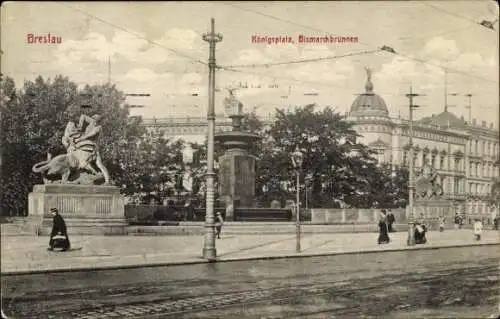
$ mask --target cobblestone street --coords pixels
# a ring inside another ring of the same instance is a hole
[[[466,317],[489,316],[497,310],[499,282],[498,267],[498,246],[457,248],[324,257],[315,257],[289,260],[243,261],[219,264],[204,264],[166,267],[11,276],[2,276],[3,304],[5,310],[15,318],[226,318],[284,318],[305,317],[314,318],[383,316],[389,318],[401,318],[402,314],[423,313],[429,316]],[[464,306],[468,311],[456,311]]]

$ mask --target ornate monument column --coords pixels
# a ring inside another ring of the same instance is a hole
[[[52,157],[49,153],[47,160],[39,162],[33,166],[33,171],[43,175],[44,185],[35,185],[28,198],[28,208],[29,216],[38,220],[38,229],[43,234],[49,231],[51,226],[51,219],[48,215],[50,208],[57,208],[66,221],[69,229],[69,234],[124,234],[126,224],[124,212],[124,199],[117,186],[111,186],[109,174],[101,159],[98,146],[98,141],[101,131],[101,127],[98,123],[100,116],[95,114],[91,117],[82,114],[78,123],[71,121],[67,124],[62,141],[67,153]]]
[[[232,131],[216,133],[215,140],[221,143],[224,150],[224,155],[219,158],[219,192],[221,199],[225,201],[226,205],[232,204],[234,208],[241,207],[252,207],[255,191],[255,157],[248,153],[253,141],[259,140],[259,136],[247,132],[243,132],[241,126],[244,115],[242,114],[243,104],[236,99],[233,93],[233,90],[229,90],[229,97],[224,100],[225,104],[231,109]],[[234,216],[226,216],[226,220],[232,220]]]
[[[416,220],[424,219],[433,226],[437,224],[438,217],[443,216],[447,217],[447,220],[452,220],[454,215],[454,209],[453,202],[447,200],[442,197],[444,193],[443,188],[438,182],[439,177],[434,168],[427,161],[420,170],[420,172],[415,181],[415,194],[414,211]]]

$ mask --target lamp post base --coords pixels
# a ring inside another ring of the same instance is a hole
[[[407,246],[412,246],[416,245],[415,242],[415,224],[416,223],[412,222],[407,223],[409,224],[408,234],[407,241]]]
[[[216,256],[217,256],[215,248],[203,248],[203,258],[208,260],[209,261],[216,261]]]
[[[300,235],[300,225],[296,225],[296,252],[299,253],[301,252],[301,248],[300,237],[301,233]]]

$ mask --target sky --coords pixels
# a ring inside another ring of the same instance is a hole
[[[158,118],[177,116],[206,117],[208,101],[208,43],[202,40],[202,35],[209,31],[211,18],[215,18],[215,30],[224,37],[216,46],[217,65],[234,66],[231,70],[218,69],[216,75],[216,113],[224,117],[223,99],[227,94],[226,87],[238,87],[240,82],[249,86],[235,91],[247,111],[254,110],[262,116],[270,115],[275,108],[289,108],[314,103],[322,107],[330,106],[343,113],[348,111],[357,94],[363,93],[367,67],[373,70],[372,80],[375,92],[385,100],[391,116],[407,117],[408,101],[406,95],[411,85],[415,93],[424,94],[414,99],[421,107],[414,116],[418,118],[442,112],[445,104],[445,66],[449,69],[446,76],[449,110],[467,119],[469,115],[465,94],[472,93],[472,118],[499,126],[499,27],[497,22],[493,31],[476,22],[498,19],[498,5],[492,0],[477,1],[271,2],[3,2],[1,16],[2,73],[15,79],[18,86],[41,75],[52,78],[61,73],[80,85],[105,83],[109,80],[126,93],[149,93],[150,97],[127,98],[129,104],[144,104],[143,108],[132,109],[132,114]],[[318,37],[327,35],[357,37],[359,43],[317,44],[298,44],[298,35]],[[295,44],[274,44],[252,43],[253,35],[273,37],[281,36],[294,38]],[[30,33],[36,36],[61,36],[61,43],[28,43],[27,37]],[[242,65],[289,62],[303,62],[264,67],[236,67]],[[397,54],[376,50],[385,45],[393,48]],[[301,60],[336,57],[314,62]]]

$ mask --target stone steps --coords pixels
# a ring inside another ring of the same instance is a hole
[[[40,223],[41,219],[37,217],[36,218],[32,217],[20,217],[18,218],[12,218],[10,223],[1,224],[1,236],[30,236],[37,235],[37,225]]]
[[[284,224],[270,223],[271,224],[261,223],[259,225],[254,224],[245,225],[244,223],[236,225],[233,223],[223,225],[222,231],[224,235],[263,234],[295,234],[296,230],[295,224],[288,223]],[[193,225],[184,225],[174,226],[128,226],[127,231],[128,235],[137,236],[172,235],[202,235],[204,231],[203,223],[197,223]],[[301,233],[308,234],[333,233],[347,233],[378,232],[378,226],[369,224],[347,225],[315,225],[305,224],[301,226]],[[393,227],[398,231],[407,231],[409,225],[405,224],[398,224]]]

